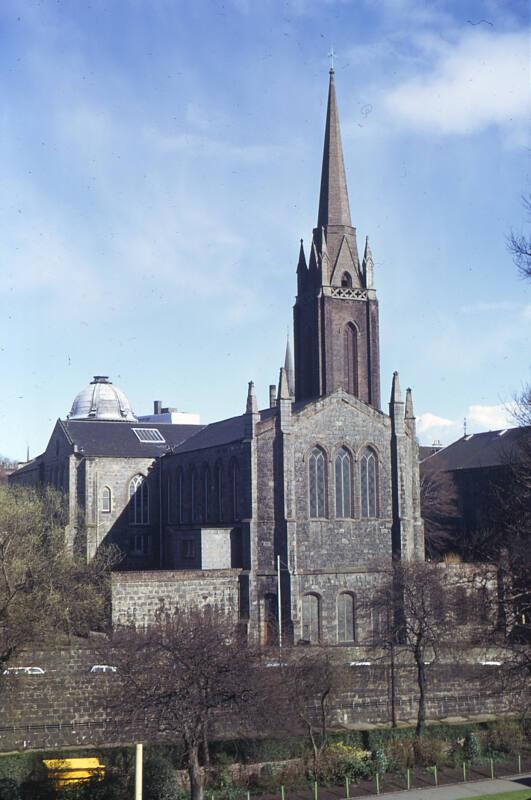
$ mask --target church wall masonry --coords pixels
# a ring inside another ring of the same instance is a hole
[[[239,580],[240,570],[223,570],[149,571],[114,573],[112,590],[113,602],[113,627],[132,624],[143,626],[156,622],[158,615],[190,607],[202,608],[207,606],[216,608],[220,614],[226,614],[236,620],[239,616]]]

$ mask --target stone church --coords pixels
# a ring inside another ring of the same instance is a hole
[[[230,609],[262,642],[276,638],[280,618],[282,634],[296,642],[352,643],[370,641],[375,620],[370,620],[366,602],[392,559],[424,559],[424,534],[420,508],[418,454],[411,391],[402,396],[397,372],[392,377],[388,415],[381,410],[378,311],[373,259],[367,239],[361,260],[350,212],[333,73],[331,69],[317,222],[307,254],[301,241],[297,270],[297,294],[294,310],[294,367],[289,343],[277,386],[271,387],[269,408],[259,410],[252,382],[249,386],[244,414],[203,426],[194,419],[135,418],[124,396],[113,404],[112,419],[102,417],[102,405],[90,400],[66,421],[59,421],[41,462],[20,469],[12,480],[48,480],[51,460],[68,464],[59,484],[69,496],[72,515],[77,505],[84,517],[84,547],[89,558],[101,542],[117,541],[128,557],[113,579],[113,615],[116,623],[150,619],[159,607],[208,602]],[[71,518],[72,539],[80,534]]]

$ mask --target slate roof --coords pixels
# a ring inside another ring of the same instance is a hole
[[[181,453],[204,449],[219,446],[233,442],[242,440],[245,435],[245,414],[234,417],[209,424],[201,429],[175,449],[174,453]]]
[[[439,471],[449,471],[499,466],[517,463],[524,454],[524,442],[527,441],[526,451],[529,447],[529,438],[531,434],[531,426],[467,435],[425,459],[422,463],[423,468],[435,469]]]
[[[161,424],[119,421],[112,422],[88,420],[67,420],[60,420],[61,426],[72,444],[76,444],[83,454],[89,456],[138,457],[154,458],[177,447],[194,434],[201,430],[205,426],[195,425]],[[140,442],[133,430],[135,428],[157,429],[165,440],[164,442]]]
[[[183,453],[215,447],[243,440],[245,437],[245,426],[246,414],[242,414],[231,418],[212,423],[204,427],[177,447],[173,452],[178,453]],[[264,409],[260,411],[260,420],[264,420],[272,417],[277,413],[276,407]]]

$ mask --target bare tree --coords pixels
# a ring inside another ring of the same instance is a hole
[[[283,728],[296,732],[305,731],[312,751],[314,775],[318,772],[320,757],[328,741],[329,730],[334,721],[334,702],[339,691],[345,686],[346,676],[342,667],[333,658],[329,648],[314,646],[301,648],[288,648],[283,652],[281,668],[276,672],[277,682],[273,684],[273,703],[277,718]]]
[[[531,237],[511,231],[508,240],[508,247],[513,257],[513,261],[522,277],[526,279],[531,279]],[[531,222],[531,195],[522,199],[523,205],[529,222]]]
[[[427,562],[401,562],[394,564],[372,602],[373,608],[387,624],[382,624],[376,634],[376,643],[388,649],[393,645],[393,657],[396,646],[402,652],[408,652],[413,658],[416,669],[418,692],[418,703],[416,733],[417,739],[424,735],[426,720],[426,710],[429,687],[429,665],[437,659],[441,645],[448,641],[452,633],[452,599],[442,576],[443,567]]]
[[[216,608],[203,609],[176,610],[174,614],[162,613],[157,623],[144,629],[124,628],[115,632],[111,645],[120,680],[109,688],[117,694],[110,701],[133,726],[153,733],[176,734],[182,737],[185,748],[192,800],[203,800],[205,783],[204,763],[207,759],[209,730],[227,733],[243,728],[261,712],[262,683],[258,678],[258,658],[247,644],[239,628]],[[203,751],[203,766],[200,758]]]

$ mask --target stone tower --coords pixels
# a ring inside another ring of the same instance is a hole
[[[356,228],[352,228],[343,156],[333,70],[331,68],[323,158],[318,217],[307,262],[302,240],[297,271],[298,289],[294,312],[295,374],[295,394],[298,401],[321,397],[341,388],[380,410],[378,303],[373,285],[373,259],[367,239],[363,259],[360,265],[356,239]]]

